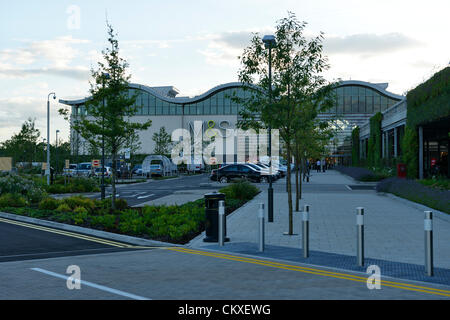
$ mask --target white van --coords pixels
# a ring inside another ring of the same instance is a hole
[[[160,155],[150,155],[145,158],[142,164],[142,174],[148,177],[155,176],[169,176],[177,173],[177,168],[170,159],[164,156]]]

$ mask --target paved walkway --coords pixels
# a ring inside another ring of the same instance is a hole
[[[424,212],[412,203],[370,190],[352,190],[346,186],[361,184],[336,171],[331,170],[324,173],[312,172],[310,183],[305,185],[301,207],[305,204],[310,204],[310,250],[322,254],[336,254],[342,257],[354,257],[356,252],[356,207],[365,207],[365,257],[373,259],[403,263],[406,269],[411,265],[424,266]],[[238,251],[250,253],[253,244],[255,255],[257,251],[258,203],[267,203],[267,188],[263,187],[263,191],[253,200],[227,217],[227,236],[232,240],[222,249],[238,252]],[[301,249],[301,213],[294,211],[293,218],[294,236],[283,235],[288,229],[288,207],[285,180],[279,180],[274,185],[274,223],[267,223],[267,209],[266,213],[266,245]],[[450,219],[444,220],[435,214],[433,226],[434,232],[434,243],[435,267],[450,269]],[[189,246],[199,248],[212,245],[203,242],[204,234],[192,240]],[[328,265],[338,267],[333,262]],[[238,244],[242,244],[240,250]]]

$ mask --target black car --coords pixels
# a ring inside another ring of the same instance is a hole
[[[266,183],[269,181],[269,177],[262,171],[252,167],[246,164],[230,164],[232,165],[227,165],[218,169],[211,171],[210,180],[217,181],[223,183],[227,183],[233,181],[231,180],[243,179],[255,182],[259,182]]]

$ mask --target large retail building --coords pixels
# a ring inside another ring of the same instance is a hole
[[[137,84],[129,84],[130,95],[138,93],[136,104],[139,108],[139,112],[131,121],[136,122],[144,122],[151,118],[153,124],[149,129],[139,134],[141,145],[140,154],[152,154],[155,146],[152,136],[163,127],[170,133],[177,129],[193,130],[195,121],[202,121],[205,132],[210,126],[223,131],[227,129],[234,129],[239,119],[239,112],[242,107],[234,102],[231,97],[235,95],[242,97],[251,93],[243,88],[243,84],[238,82],[219,85],[198,96],[192,97],[178,97],[179,91],[174,87],[153,87]],[[334,107],[325,113],[320,114],[320,119],[332,121],[338,129],[338,135],[330,142],[329,151],[329,158],[340,163],[346,163],[351,155],[351,133],[353,128],[361,125],[377,112],[382,112],[404,99],[404,97],[387,91],[387,83],[378,84],[353,80],[349,81],[342,81],[336,88],[337,101]],[[71,129],[71,142],[73,154],[88,154],[88,144],[75,132]],[[60,103],[71,106],[72,119],[86,113],[84,105],[88,98],[76,100],[60,100]],[[229,161],[234,159],[223,159]]]

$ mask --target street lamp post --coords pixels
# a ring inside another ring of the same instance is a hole
[[[46,139],[44,138],[42,138],[42,153],[43,151],[42,157],[43,155],[42,159],[45,159],[46,145]]]
[[[272,141],[271,136],[271,127],[269,124],[268,131],[268,140],[269,148],[268,152],[269,160],[269,176],[268,199],[268,222],[273,222],[273,197],[272,174],[272,150],[271,145]],[[265,35],[262,40],[265,45],[265,48],[269,50],[269,103],[272,104],[272,67],[271,63],[272,57],[272,48],[276,46],[276,40],[274,35]]]
[[[58,133],[60,133],[60,130],[56,130],[56,141],[55,148],[56,158],[55,173],[57,176],[58,172]]]
[[[50,185],[50,177],[51,173],[50,166],[50,96],[53,95],[53,99],[56,99],[56,95],[55,93],[51,93],[48,95],[47,106],[47,165],[46,172],[45,172],[47,176],[47,185]]]
[[[105,171],[105,144],[104,133],[102,133],[102,163],[101,184],[101,200],[105,199],[106,194],[105,193],[105,181],[104,177]],[[102,73],[102,87],[104,92],[105,86],[105,80],[110,79],[110,75],[107,73]],[[105,99],[103,95],[103,110],[102,114],[104,115],[105,109]],[[102,122],[102,130],[104,130],[104,117],[103,115]]]

